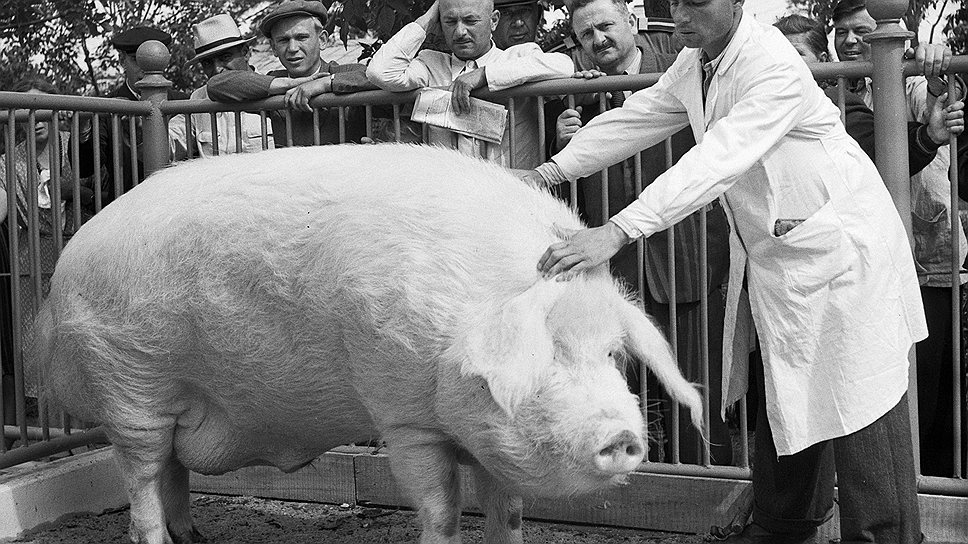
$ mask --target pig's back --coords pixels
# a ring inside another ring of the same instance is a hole
[[[385,348],[411,350],[416,359],[431,357],[450,342],[450,328],[478,301],[506,298],[525,289],[536,277],[535,262],[554,238],[551,225],[578,228],[577,218],[551,196],[528,188],[502,169],[442,149],[396,145],[284,149],[258,154],[199,160],[160,172],[103,210],[77,233],[63,254],[52,284],[52,297],[73,323],[90,328],[92,323],[130,348],[166,356],[169,364],[152,376],[161,384],[178,375],[183,385],[204,390],[229,412],[251,413],[254,408],[284,417],[287,410],[305,410],[291,399],[351,395],[352,370],[338,365],[326,369],[328,380],[317,379],[320,361],[345,361],[354,341],[377,336]],[[251,383],[285,383],[290,390],[275,399],[251,395]],[[292,382],[300,373],[312,377],[300,385]],[[158,400],[179,395],[178,384]]]

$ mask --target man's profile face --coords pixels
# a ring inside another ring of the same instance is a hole
[[[541,15],[540,9],[537,3],[506,6],[498,9],[500,16],[493,34],[494,43],[501,49],[524,43],[534,42],[538,25]]]
[[[301,17],[297,16],[283,19],[275,23],[271,29],[271,43],[274,53],[286,69],[290,77],[305,77],[313,74],[318,70],[320,63],[320,49],[323,32],[322,27],[318,20],[310,16]]]
[[[244,71],[249,69],[248,63],[250,54],[248,45],[240,45],[219,52],[203,59],[199,61],[201,69],[206,76],[210,78],[225,71],[234,70],[242,70]]]
[[[616,74],[626,67],[634,54],[635,46],[634,38],[635,34],[633,18],[627,10],[621,8],[611,0],[596,0],[577,9],[572,15],[572,27],[585,53],[593,60],[600,70],[612,75]]]
[[[497,11],[493,10],[493,3],[489,0],[440,0],[439,8],[440,12],[440,23],[446,43],[454,55],[463,60],[473,60],[478,58],[488,51],[491,45],[492,32],[496,26],[499,15]]]
[[[834,21],[835,36],[834,43],[839,60],[843,61],[856,60],[870,60],[871,54],[871,49],[869,44],[862,39],[876,28],[876,22],[865,8],[846,15]]]
[[[675,31],[686,47],[697,48],[721,52],[729,42],[733,23],[734,7],[738,5],[741,9],[742,3],[735,0],[670,0],[670,10],[675,26]]]

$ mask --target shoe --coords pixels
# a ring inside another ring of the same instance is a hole
[[[817,537],[818,531],[815,529],[807,533],[789,534],[780,534],[771,532],[756,523],[749,523],[741,533],[733,535],[723,541],[727,544],[817,544]]]

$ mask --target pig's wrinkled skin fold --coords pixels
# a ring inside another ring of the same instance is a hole
[[[423,543],[459,543],[458,457],[472,463],[489,543],[521,543],[521,497],[569,497],[622,482],[643,458],[644,423],[636,401],[615,363],[624,352],[641,357],[700,423],[701,397],[680,375],[662,334],[601,268],[564,283],[539,279],[534,263],[561,230],[581,228],[578,218],[551,195],[524,185],[504,169],[437,148],[386,145],[286,149],[194,161],[159,172],[93,217],[66,246],[52,278],[50,295],[39,315],[32,358],[56,400],[73,415],[103,423],[112,442],[131,502],[131,539],[146,544],[199,541],[189,513],[188,469],[212,475],[255,464],[270,464],[292,472],[336,445],[382,437],[388,442],[393,475],[420,508]]]

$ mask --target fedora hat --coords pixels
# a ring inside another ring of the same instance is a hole
[[[219,52],[236,46],[246,44],[258,37],[243,38],[237,25],[229,14],[220,14],[204,20],[192,26],[194,38],[194,49],[195,55],[189,62],[194,63]]]

